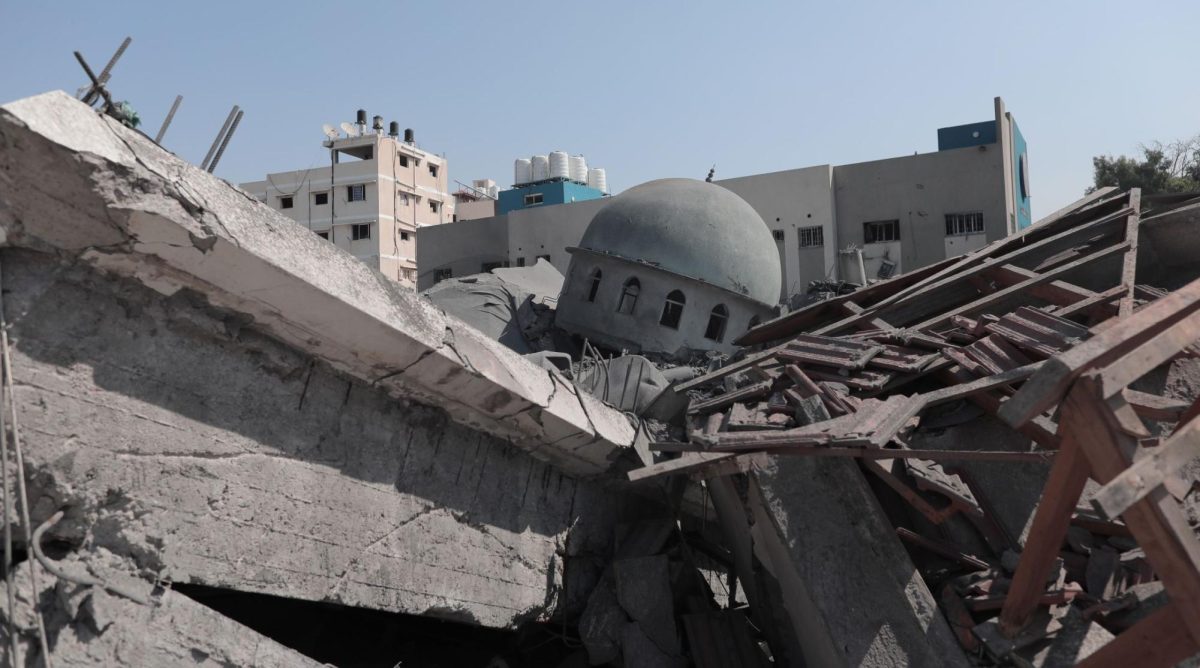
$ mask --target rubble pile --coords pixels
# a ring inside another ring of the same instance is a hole
[[[763,629],[785,608],[806,662],[883,665],[899,659],[922,666],[921,651],[945,665],[1134,665],[1174,665],[1200,651],[1200,547],[1191,461],[1200,453],[1200,360],[1200,285],[1195,272],[1168,271],[1146,235],[1193,214],[1200,198],[1143,201],[1139,191],[1095,193],[1021,233],[959,257],[817,303],[749,330],[737,343],[755,348],[736,361],[673,388],[689,395],[686,440],[651,443],[659,461],[628,473],[633,482],[687,475],[705,483],[733,554],[729,566],[747,592],[753,620]],[[962,651],[947,653],[940,620],[929,621],[927,609],[937,609]],[[904,616],[912,614],[928,638],[900,637]],[[896,605],[879,619],[896,633],[876,632],[874,607]],[[774,588],[794,598],[781,604],[755,592]],[[919,573],[919,584],[905,578],[908,559]],[[838,517],[846,537],[831,538]],[[771,647],[777,659],[788,657],[787,647]]]

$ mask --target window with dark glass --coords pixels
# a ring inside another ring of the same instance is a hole
[[[365,184],[356,184],[347,186],[347,200],[351,202],[360,201],[366,201],[365,192]]]
[[[667,295],[666,299],[660,320],[660,325],[673,329],[678,329],[686,300],[684,294],[678,290],[674,290]]]
[[[635,308],[640,291],[640,282],[635,278],[630,278],[625,283],[623,287],[617,309],[617,313],[628,314],[632,314]]]
[[[712,309],[708,322],[704,336],[708,339],[718,342],[722,342],[725,334],[726,326],[729,314],[727,309],[723,304],[719,304]]]
[[[586,301],[590,302],[594,302],[596,298],[602,277],[601,269],[597,268],[591,272],[591,280]]]
[[[280,209],[289,209],[293,208],[293,197],[289,196],[284,197],[280,197]]]
[[[313,200],[314,205],[328,205],[328,192],[317,192],[319,193],[314,193]]]
[[[356,224],[352,225],[352,240],[362,240],[371,238],[371,223],[365,223],[363,224]]]
[[[876,243],[900,241],[900,231],[899,220],[893,219],[894,220],[873,221],[864,223],[864,243]]]

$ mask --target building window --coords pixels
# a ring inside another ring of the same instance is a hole
[[[293,197],[289,196],[284,197],[280,197],[280,209],[289,209],[293,208],[294,202]]]
[[[410,236],[409,232],[403,231],[400,232],[400,237],[401,241],[408,241],[410,237]]]
[[[399,166],[404,167],[409,167],[409,161],[408,156],[404,155],[399,155],[398,162],[399,160]]]
[[[552,262],[551,255],[549,254],[546,254],[542,255],[538,255],[537,258],[546,260],[548,263]]]
[[[434,282],[437,283],[449,279],[453,276],[452,269],[447,267],[447,268],[434,269]]]
[[[431,212],[436,213],[439,211],[439,207],[440,203],[433,200],[429,200],[429,205]]]
[[[526,266],[526,264],[525,257],[521,256],[523,257],[518,257],[516,261],[516,266],[518,267],[522,267]]]
[[[712,309],[704,336],[709,339],[719,343],[723,341],[729,314],[727,309],[723,304],[719,304]]]
[[[969,213],[954,213],[945,215],[946,231],[946,236],[955,236],[982,233],[984,232],[982,212],[971,212]]]
[[[437,178],[438,174],[438,166],[431,163],[427,165],[429,173],[432,177]]]
[[[524,196],[524,206],[529,206],[533,205],[542,204],[544,200],[544,194],[540,193],[536,193],[532,194],[528,194]]]
[[[640,292],[640,282],[635,278],[630,278],[624,284],[617,308],[617,313],[628,314],[632,314],[636,306],[637,299]]]
[[[667,295],[662,314],[660,318],[660,325],[673,329],[678,329],[686,299],[683,293],[678,290],[674,290]]]
[[[356,184],[354,185],[347,186],[347,198],[349,202],[361,201],[366,201],[365,192],[365,184]]]
[[[408,195],[406,194],[401,194],[400,197],[400,202],[401,204],[406,206],[410,203],[410,199]]]
[[[486,273],[490,272],[494,269],[508,266],[508,262],[487,262],[481,264],[481,273]]]
[[[316,232],[316,234],[323,239],[328,240],[330,239],[330,232],[328,231],[320,231]]]
[[[328,205],[328,192],[317,192],[319,193],[314,193],[313,197],[314,205]]]
[[[773,230],[772,232],[774,239],[778,242],[782,242],[785,238],[785,234],[784,230]]]
[[[900,233],[899,220],[889,220],[866,222],[863,224],[864,228],[864,243],[878,243],[896,241],[900,241]]]
[[[747,330],[748,331],[753,329],[760,324],[761,320],[758,315],[755,315],[750,318]]]
[[[369,223],[365,223],[361,224],[356,224],[352,225],[352,241],[371,239],[371,229],[372,225]]]
[[[820,226],[815,226],[811,227],[798,228],[799,242],[799,247],[803,248],[810,247],[820,247],[824,245],[823,236],[823,228]]]
[[[586,301],[594,303],[601,283],[602,273],[600,269],[596,267],[591,274],[591,281]]]

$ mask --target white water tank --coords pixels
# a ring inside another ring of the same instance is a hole
[[[549,154],[549,178],[556,179],[570,179],[569,155],[563,151],[554,151]]]
[[[592,168],[587,171],[587,185],[592,188],[600,191],[605,194],[608,194],[606,178],[606,171],[602,168]]]
[[[531,159],[531,182],[546,181],[549,177],[549,158],[545,155],[534,155]]]
[[[532,181],[532,166],[530,158],[519,158],[514,161],[514,185],[520,185]]]
[[[586,183],[588,170],[585,157],[582,155],[570,156],[569,163],[570,180],[581,183]]]
[[[493,199],[497,199],[499,190],[497,185],[494,184],[488,187],[488,195]]]

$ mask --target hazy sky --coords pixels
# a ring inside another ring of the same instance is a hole
[[[1093,154],[1134,152],[1140,143],[1200,134],[1200,2],[725,2],[327,2],[0,2],[0,102],[52,89],[76,90],[86,79],[70,52],[78,48],[98,70],[127,34],[135,39],[110,81],[113,93],[139,110],[147,133],[154,134],[176,93],[186,98],[163,144],[193,162],[201,161],[230,107],[238,103],[247,113],[217,172],[233,182],[261,179],[265,173],[325,164],[320,125],[351,120],[358,107],[413,128],[421,147],[448,156],[451,180],[491,177],[508,186],[514,158],[559,149],[586,155],[591,165],[605,167],[613,191],[658,177],[703,177],[714,162],[721,178],[827,163],[839,164],[936,150],[936,128],[993,118],[992,97],[1002,95],[1029,142],[1034,218],[1077,198],[1090,181]]]

